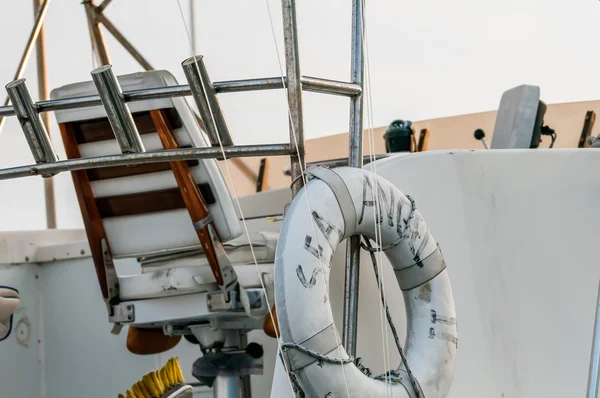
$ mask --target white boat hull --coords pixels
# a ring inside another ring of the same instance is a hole
[[[459,336],[456,370],[449,397],[554,397],[585,395],[598,284],[597,243],[600,213],[596,210],[600,196],[599,150],[570,150],[428,152],[378,161],[376,172],[413,197],[443,251],[455,296]],[[71,254],[40,265],[0,265],[0,284],[19,288],[22,304],[15,315],[13,333],[0,344],[0,396],[59,398],[82,396],[100,398],[118,395],[148,371],[161,366],[170,356],[179,355],[188,381],[192,362],[201,355],[196,347],[183,340],[173,351],[155,356],[141,357],[130,354],[125,347],[125,334],[112,336],[91,259],[86,254],[73,259]],[[370,260],[363,254],[360,284],[358,353],[375,374],[384,370],[381,327],[380,306]],[[253,397],[291,397],[285,377],[276,377],[271,391],[277,344],[260,332],[253,332],[248,339],[265,345],[265,375],[252,377]],[[344,251],[341,246],[334,256],[330,286],[334,319],[341,331]],[[387,283],[387,296],[398,331],[404,335],[405,326],[401,292],[395,283]],[[248,213],[255,207],[269,204],[268,209],[283,209],[286,196],[278,192],[266,192],[258,203],[252,196],[242,201]],[[251,230],[277,231],[281,223],[259,220],[251,221]],[[19,249],[0,254],[3,263],[26,263]],[[23,237],[4,233],[0,238],[1,247],[12,247],[10,242]],[[400,363],[388,333],[392,367]],[[383,272],[387,281],[395,281],[390,266]],[[212,397],[210,390],[199,388],[198,396]],[[27,262],[45,261],[48,251],[44,250],[44,259],[28,258]],[[32,244],[44,244],[32,238]]]

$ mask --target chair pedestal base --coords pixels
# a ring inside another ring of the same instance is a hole
[[[217,376],[214,383],[213,388],[213,398],[241,398],[241,378],[238,376]]]
[[[215,329],[208,326],[190,326],[190,330],[198,342],[204,355],[193,363],[192,374],[203,384],[213,388],[213,398],[242,398],[242,378],[247,377],[252,374],[262,374],[263,367],[262,352],[262,347],[254,343],[244,347],[246,339],[242,335],[246,332],[239,330],[231,330]]]

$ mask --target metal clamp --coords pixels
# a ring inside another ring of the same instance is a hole
[[[235,289],[238,284],[238,278],[234,268],[220,239],[212,224],[208,224],[207,227],[208,231],[215,253],[222,277],[223,283],[221,288],[227,295]],[[193,225],[196,229],[197,225]],[[227,299],[228,295],[225,296]],[[199,221],[203,222],[204,220]]]
[[[51,143],[48,133],[38,113],[26,83],[25,79],[18,79],[6,85],[7,92],[14,105],[15,111],[36,163],[49,163],[56,162],[58,158]],[[55,173],[41,174],[47,178]]]
[[[259,316],[259,314],[266,314],[268,311],[266,296],[264,290],[260,288],[253,288],[249,289],[242,289],[242,293],[245,297],[240,299],[238,291],[231,291],[229,294],[229,301],[226,293],[221,291],[209,293],[207,297],[208,301],[207,305],[209,312],[214,313],[220,312],[231,313],[237,313],[246,312],[248,316],[253,317]]]
[[[135,321],[135,308],[133,304],[129,304],[125,305],[118,305],[112,306],[111,311],[111,316],[109,316],[109,321],[112,323],[130,323]]]
[[[108,296],[107,301],[110,306],[120,303],[119,292],[120,294],[118,277],[116,271],[112,257],[106,239],[101,239],[101,245],[104,263],[104,269],[105,273]]]

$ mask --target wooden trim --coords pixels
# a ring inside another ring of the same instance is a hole
[[[186,203],[182,196],[179,188],[159,190],[144,192],[139,192],[132,194],[97,198],[95,199],[101,218],[131,216],[186,208]],[[208,204],[215,203],[215,199],[208,183],[198,185],[198,188]]]
[[[427,129],[422,129],[420,132],[420,136],[418,144],[418,148],[417,150],[418,152],[427,151],[430,134],[429,130]]]
[[[269,189],[266,183],[266,182],[268,178],[268,159],[263,157],[260,161],[259,172],[256,181],[256,192],[261,192]]]
[[[589,147],[587,140],[591,135],[592,131],[595,121],[596,116],[595,112],[590,110],[586,112],[585,120],[580,138],[578,144],[578,148],[585,148]]]
[[[80,208],[96,272],[102,293],[105,300],[109,297],[108,292],[106,276],[104,265],[104,259],[101,240],[106,238],[106,233],[103,226],[101,217],[96,204],[90,182],[87,174],[85,170],[76,170],[71,172],[72,177]],[[73,131],[73,126],[67,123],[58,123],[67,157],[70,159],[82,157],[81,156]]]
[[[248,179],[254,183],[257,179],[257,175],[247,164],[242,158],[230,158],[229,161],[238,168],[241,173]]]
[[[107,117],[95,119],[71,122],[69,123],[72,127],[72,133],[75,137],[75,140],[79,145],[87,143],[97,142],[116,139]],[[149,111],[137,112],[132,114],[135,124],[140,135],[156,133],[156,129],[154,125]],[[163,110],[171,126],[175,129],[182,128],[182,122],[174,108],[168,108]]]
[[[206,219],[209,215],[208,208],[206,203],[195,182],[187,164],[183,161],[175,161],[170,162],[173,173],[176,179],[182,196],[189,213],[192,223],[195,224]],[[179,147],[176,137],[170,125],[166,114],[164,110],[152,110],[151,115],[162,144],[165,149],[175,149]],[[224,281],[210,234],[206,225],[200,229],[196,229],[197,234],[216,281],[219,286],[223,285]],[[209,224],[214,228],[212,220]]]

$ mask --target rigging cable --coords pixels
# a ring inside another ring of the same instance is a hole
[[[269,313],[270,319],[274,326],[276,323],[271,309],[272,307],[269,301],[266,288],[263,279],[261,275],[256,256],[251,240],[249,231],[235,187],[235,185],[219,132],[217,136],[220,148],[234,197],[248,241],[253,260],[259,279],[262,288],[265,296],[265,300]],[[182,7],[180,1],[182,0],[177,0],[177,2],[188,39],[192,53],[192,57],[194,57],[194,41],[191,39],[189,30],[186,23]],[[280,337],[276,326],[275,331],[279,354],[283,356],[282,346],[280,341]],[[214,118],[210,103],[207,98],[208,109],[214,124]],[[291,382],[288,378],[289,385],[293,395],[295,393],[295,389]],[[198,70],[198,74],[202,80],[202,74],[200,74],[198,65],[196,60],[195,65]],[[284,361],[283,365],[287,373],[289,373],[285,361]]]
[[[381,222],[383,222],[384,213],[380,199],[377,169],[376,163],[373,115],[371,83],[370,72],[369,51],[365,12],[365,1],[361,0],[362,5],[361,24],[361,38],[364,51],[364,71],[363,82],[365,99],[367,122],[368,142],[371,174],[373,183],[372,189],[373,207],[375,223],[375,241],[378,247],[383,247],[381,227]],[[383,306],[380,306],[380,323],[382,343],[382,349],[384,376],[384,380],[386,384],[386,398],[391,392],[391,386],[393,382],[385,370],[391,368],[389,344],[389,337],[386,331],[384,309],[387,305],[385,293],[385,286],[383,277],[377,283],[377,288],[382,299]],[[380,275],[383,275],[383,253],[378,253],[377,257],[372,256],[373,263]]]
[[[283,86],[286,95],[288,92],[288,86],[286,83],[282,65],[280,52],[277,43],[273,19],[269,3],[269,0],[265,0],[266,8],[269,18],[272,36]],[[298,148],[298,140],[294,125],[290,106],[287,94],[285,100],[287,107],[288,116],[290,124],[290,127],[294,141],[295,148]],[[308,214],[313,232],[313,236],[317,237],[315,223],[312,214],[312,208],[310,202],[309,196],[305,194],[309,215]],[[307,183],[305,169],[302,163],[304,159],[304,154],[298,154],[299,159],[300,175],[305,186]],[[328,280],[326,276],[326,268],[324,267],[321,253],[318,251],[320,265],[325,286],[328,286]],[[340,358],[343,356],[341,341],[337,328],[334,328],[336,341]],[[350,397],[349,389],[346,374],[344,367],[344,360],[340,360],[347,396]],[[329,292],[327,288],[324,293],[329,301]]]

